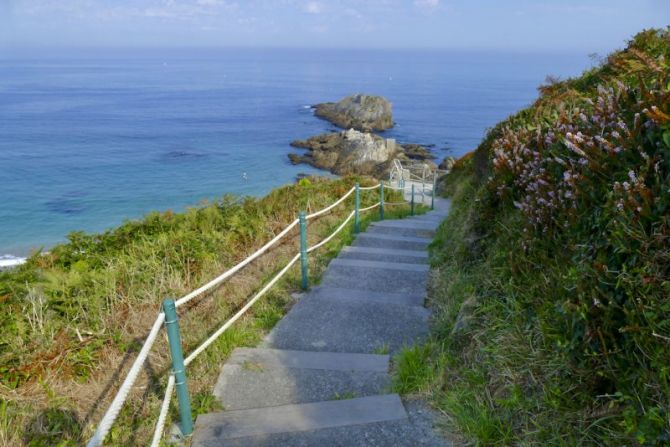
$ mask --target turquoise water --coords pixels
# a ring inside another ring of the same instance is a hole
[[[277,186],[294,181],[296,174],[319,172],[304,165],[293,166],[288,162],[289,142],[334,128],[313,116],[309,105],[360,92],[384,95],[393,102],[396,127],[383,135],[404,142],[428,144],[440,159],[447,155],[458,156],[475,147],[488,127],[532,102],[545,75],[574,76],[588,66],[588,59],[582,54],[504,54],[439,52],[312,50],[188,50],[118,51],[36,55],[10,59],[0,57],[0,255],[22,255],[64,240],[67,233],[74,230],[101,231],[152,210],[178,209],[226,194],[262,195]]]

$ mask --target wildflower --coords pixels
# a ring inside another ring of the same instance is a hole
[[[637,178],[633,170],[629,170],[628,173],[629,178],[631,181],[632,182],[636,182],[637,180]]]

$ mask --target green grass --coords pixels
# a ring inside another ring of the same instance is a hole
[[[142,343],[164,296],[178,297],[209,280],[253,252],[294,219],[299,210],[314,211],[334,202],[358,180],[363,186],[374,184],[372,179],[349,177],[338,180],[313,179],[278,189],[261,199],[235,199],[229,196],[179,213],[152,213],[139,221],[132,221],[103,234],[72,233],[69,242],[32,257],[27,264],[13,271],[0,273],[0,330],[0,445],[78,445],[89,436]],[[194,415],[217,409],[211,393],[220,365],[237,346],[255,346],[289,309],[300,283],[299,267],[294,267],[245,315],[187,368]],[[188,354],[227,319],[285,265],[298,249],[297,232],[220,287],[179,311],[184,350]],[[169,364],[166,342],[160,336],[137,386],[106,441],[111,445],[135,445],[145,443],[150,438],[164,391]],[[309,256],[310,285],[317,284],[325,266],[354,236],[351,224],[332,241]],[[353,197],[334,212],[309,222],[308,232],[311,245],[335,229],[353,205]],[[409,212],[408,206],[387,208],[387,218],[405,217]],[[362,229],[378,218],[378,209],[361,214]],[[377,200],[377,191],[361,193],[362,208]],[[171,404],[170,420],[176,420],[175,401]],[[399,198],[391,194],[388,201]]]
[[[481,446],[610,446],[655,446],[670,445],[670,354],[667,338],[670,333],[670,261],[668,245],[670,238],[670,103],[670,33],[653,29],[636,35],[626,50],[611,55],[607,62],[578,78],[542,87],[540,98],[534,105],[494,127],[476,151],[458,161],[452,173],[439,186],[452,200],[452,209],[431,246],[432,275],[428,298],[433,311],[431,339],[424,345],[406,349],[395,357],[394,387],[398,392],[423,396],[448,417],[449,430],[461,436],[466,444]],[[597,137],[618,142],[622,150],[585,144]],[[544,206],[559,194],[571,200],[553,200],[554,207]],[[603,107],[611,107],[607,115],[598,115]],[[568,182],[573,173],[580,180]]]

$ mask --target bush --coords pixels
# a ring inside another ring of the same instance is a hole
[[[483,414],[494,414],[514,429],[514,436],[503,443],[542,444],[659,445],[670,443],[670,247],[670,33],[651,29],[636,36],[625,50],[611,55],[605,64],[575,79],[544,86],[536,103],[492,129],[474,155],[458,163],[443,189],[454,195],[455,206],[436,245],[436,267],[472,286],[477,298],[476,322],[468,340],[458,342],[449,335],[458,307],[466,297],[436,291],[438,314],[435,334],[446,351],[463,362],[451,372],[470,387],[493,397],[482,402]],[[473,420],[461,411],[455,421],[464,433]],[[500,444],[500,440],[473,436],[483,444]],[[448,397],[439,404],[458,412]],[[440,286],[453,289],[453,278]],[[477,372],[478,380],[468,379],[468,372]],[[445,393],[452,398],[458,387]],[[523,399],[511,398],[520,392]]]

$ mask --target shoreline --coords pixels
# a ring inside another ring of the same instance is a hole
[[[8,254],[0,256],[0,271],[13,268],[21,265],[26,263],[28,257],[20,257]]]

